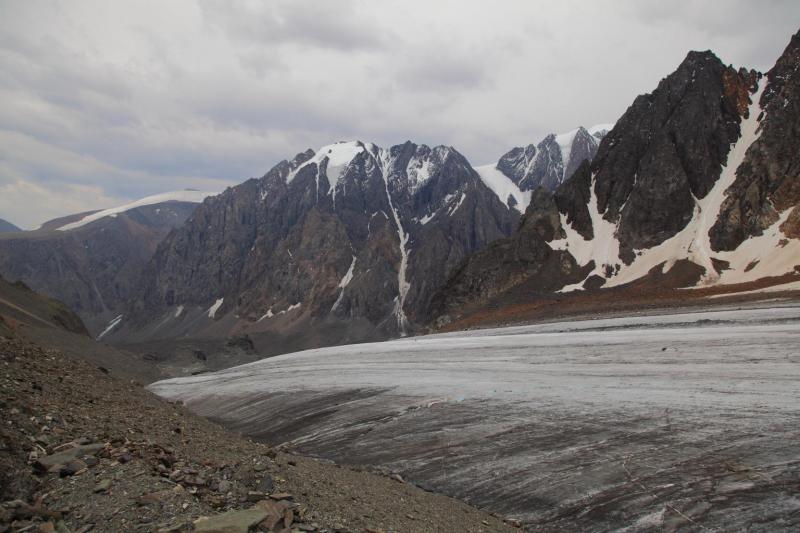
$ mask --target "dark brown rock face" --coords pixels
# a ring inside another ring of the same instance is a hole
[[[684,228],[691,218],[694,210],[694,198],[704,198],[719,177],[731,145],[739,136],[741,98],[756,82],[755,72],[736,71],[725,66],[712,52],[690,52],[676,71],[661,81],[655,91],[638,97],[601,144],[592,165],[598,209],[605,219],[619,224],[618,235],[622,248],[633,249],[649,248],[662,242]]]
[[[386,149],[360,142],[332,144],[316,154],[310,150],[276,166],[262,178],[250,180],[206,201],[190,218],[185,226],[172,233],[160,246],[146,270],[131,316],[140,325],[174,312],[177,306],[205,308],[222,298],[215,319],[233,312],[244,322],[267,325],[274,316],[291,313],[300,320],[320,321],[330,317],[346,321],[365,321],[387,336],[412,330],[421,316],[426,316],[432,294],[443,284],[452,268],[471,253],[512,232],[519,215],[499,201],[461,154],[448,147],[433,148],[408,142]]]
[[[733,250],[749,237],[760,235],[768,227],[778,221],[781,214],[787,210],[792,209],[781,228],[788,237],[800,238],[800,169],[800,31],[794,36],[776,65],[767,73],[768,84],[760,99],[762,114],[760,121],[760,136],[749,148],[744,163],[738,168],[735,181],[728,191],[719,217],[711,232],[712,247],[717,250]]]
[[[170,202],[140,207],[112,217],[106,217],[81,227],[67,231],[34,231],[7,235],[0,239],[0,274],[10,280],[20,280],[35,290],[62,301],[81,316],[91,330],[97,332],[112,318],[118,315],[131,295],[131,290],[137,283],[141,271],[154,252],[158,243],[173,227],[181,225],[198,204],[184,202]]]

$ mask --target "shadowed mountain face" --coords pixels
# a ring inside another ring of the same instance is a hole
[[[445,316],[445,321],[461,314],[466,305],[478,310],[491,299],[524,287],[533,294],[626,285],[634,281],[664,284],[667,278],[678,286],[705,286],[717,284],[741,284],[800,272],[800,178],[800,38],[797,34],[768,75],[725,66],[712,52],[691,52],[673,74],[663,79],[652,93],[639,96],[601,142],[592,163],[584,162],[551,196],[543,189],[534,195],[517,233],[468,258],[435,297],[431,317]]]
[[[233,331],[284,331],[297,324],[348,323],[343,329],[360,327],[365,335],[388,336],[412,332],[421,316],[426,316],[431,295],[443,284],[451,269],[471,253],[512,232],[520,216],[488,188],[463,156],[450,147],[429,147],[409,142],[386,149],[358,141],[333,144],[315,153],[310,150],[279,164],[261,178],[250,180],[208,200],[159,246],[136,293],[136,300],[115,338],[144,334],[155,337],[187,333],[218,334]]]
[[[3,219],[0,219],[0,233],[8,233],[21,232],[22,230],[18,227],[11,223]]]
[[[91,332],[98,333],[109,320],[118,315],[120,309],[131,296],[131,289],[137,281],[142,269],[155,250],[158,243],[173,228],[183,223],[198,204],[188,202],[169,202],[139,207],[113,216],[108,216],[68,231],[60,231],[56,229],[85,216],[69,217],[47,223],[38,230],[0,237],[0,274],[10,280],[20,280],[35,290],[62,301],[81,316]]]

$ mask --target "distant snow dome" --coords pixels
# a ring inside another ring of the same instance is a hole
[[[59,231],[66,231],[78,228],[90,223],[101,219],[105,217],[113,217],[121,213],[140,207],[172,201],[188,202],[193,203],[202,203],[205,198],[214,195],[218,193],[200,191],[189,189],[179,191],[172,191],[146,197],[136,201],[116,207],[100,211],[84,217],[77,221],[70,223],[58,228]]]

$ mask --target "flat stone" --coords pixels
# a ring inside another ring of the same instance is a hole
[[[211,517],[204,517],[199,519],[194,522],[195,531],[199,533],[247,533],[249,529],[263,521],[270,514],[265,510],[256,508],[245,510],[231,511]]]
[[[105,447],[104,444],[96,444],[80,445],[40,458],[34,463],[34,467],[40,472],[47,472],[57,470],[60,466],[68,463],[76,459],[85,455],[94,455]]]
[[[248,501],[255,502],[261,501],[262,500],[266,498],[266,494],[262,492],[256,491],[248,491],[247,496]]]
[[[111,484],[111,480],[109,479],[103,479],[98,482],[93,490],[96,493],[107,492],[110,488]]]

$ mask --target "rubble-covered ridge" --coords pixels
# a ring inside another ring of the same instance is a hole
[[[511,528],[502,521],[452,499],[430,494],[394,478],[324,464],[233,435],[211,422],[192,415],[181,404],[163,402],[134,382],[121,380],[92,365],[34,345],[4,327],[0,341],[0,531],[118,532],[123,531],[288,532],[309,531],[502,531]]]

